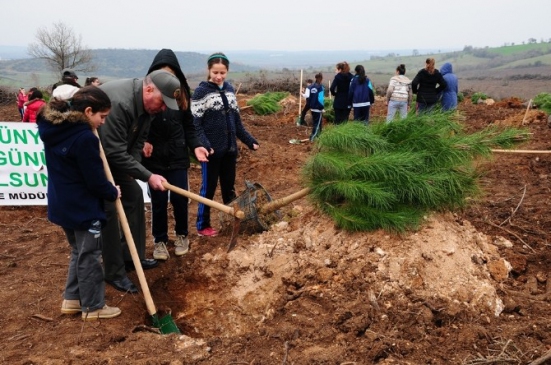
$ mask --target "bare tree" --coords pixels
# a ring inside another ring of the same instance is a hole
[[[34,58],[46,60],[52,70],[60,72],[66,68],[71,68],[76,71],[93,72],[96,68],[93,62],[93,57],[91,51],[82,45],[82,36],[74,33],[73,29],[62,22],[58,22],[53,24],[51,29],[44,27],[39,28],[36,33],[36,42],[32,43],[28,46],[28,53]]]

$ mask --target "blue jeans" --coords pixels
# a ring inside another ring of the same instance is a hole
[[[167,211],[169,198],[169,190],[164,191],[148,189],[151,197],[152,213],[152,233],[155,242],[168,242],[168,215]],[[188,236],[188,198],[179,194],[170,192],[170,203],[172,204],[175,222],[175,231],[176,235]],[[182,168],[171,170],[161,170],[151,169],[151,173],[159,174],[165,177],[169,183],[177,187],[188,190],[188,173],[187,169]]]
[[[397,112],[399,113],[401,119],[402,119],[406,118],[407,114],[407,109],[408,105],[407,101],[396,101],[390,100],[388,104],[388,107],[386,121],[389,122],[393,120]]]

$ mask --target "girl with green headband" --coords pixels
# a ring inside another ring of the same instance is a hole
[[[202,183],[200,192],[201,196],[213,200],[219,179],[223,203],[227,204],[236,198],[235,187],[236,168],[238,151],[237,138],[252,150],[258,150],[259,144],[255,138],[249,134],[243,125],[241,119],[236,96],[232,85],[225,81],[229,70],[229,59],[222,52],[217,52],[208,57],[208,81],[202,81],[195,90],[191,100],[191,108],[195,125],[203,146],[209,151],[208,162],[201,162]],[[198,236],[215,236],[219,233],[211,226],[209,207],[200,203],[198,207],[197,222]]]

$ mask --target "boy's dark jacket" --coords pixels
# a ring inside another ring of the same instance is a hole
[[[152,120],[147,141],[153,145],[153,151],[151,157],[147,158],[143,157],[141,162],[147,169],[166,170],[185,168],[190,167],[190,161],[188,147],[192,152],[196,148],[202,146],[196,130],[191,112],[190,97],[190,89],[184,74],[181,69],[177,58],[173,51],[169,49],[162,49],[155,57],[148,71],[148,74],[165,66],[169,66],[173,69],[188,97],[188,108],[184,111],[176,111],[167,108],[164,112],[157,114],[153,120]]]
[[[38,115],[37,124],[40,137],[43,141],[48,172],[48,220],[65,228],[77,230],[88,230],[92,222],[98,220],[104,224],[106,219],[103,200],[116,201],[118,191],[107,179],[100,154],[98,137],[93,133],[92,128],[83,113],[72,111],[64,113],[50,109],[48,106]]]

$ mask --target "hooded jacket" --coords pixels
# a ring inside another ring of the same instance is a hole
[[[194,118],[194,123],[196,127],[203,145],[208,150],[214,149],[214,157],[219,158],[226,154],[232,154],[237,155],[238,151],[237,146],[236,137],[240,139],[249,149],[253,150],[253,144],[259,144],[246,130],[242,123],[235,93],[233,87],[225,81],[222,88],[212,82],[202,81],[195,90],[192,99],[191,107]]]
[[[409,106],[410,102],[411,103],[413,95],[412,93],[411,80],[404,75],[394,75],[390,80],[389,85],[387,89],[386,95],[387,101],[407,102]]]
[[[349,72],[344,73],[340,72],[335,75],[335,77],[331,84],[330,89],[331,95],[335,96],[333,103],[333,107],[337,109],[346,109],[351,107],[348,96],[350,84],[354,76]]]
[[[191,112],[190,91],[187,81],[174,52],[169,49],[162,49],[155,57],[148,71],[148,74],[165,66],[169,66],[173,70],[180,81],[181,87],[186,90],[186,94],[188,97],[188,108],[184,111],[181,110],[177,111],[168,109],[156,115],[151,123],[147,141],[153,145],[153,151],[151,156],[142,158],[142,163],[147,169],[168,170],[183,168],[189,168],[190,162],[188,148],[192,150],[202,145],[193,122],[193,117]]]
[[[416,75],[412,82],[412,90],[414,94],[417,94],[417,102],[422,104],[431,105],[437,103],[440,98],[442,90],[447,86],[446,82],[437,68],[432,75],[424,67]]]
[[[451,63],[445,63],[441,69],[441,73],[447,85],[444,89],[442,95],[442,109],[446,111],[447,110],[454,110],[457,106],[458,82],[458,78],[453,72]]]
[[[47,106],[38,116],[37,126],[40,137],[43,142],[48,173],[48,220],[67,229],[82,230],[88,230],[93,222],[99,220],[104,224],[106,220],[104,209],[104,200],[115,201],[118,194],[117,189],[107,180],[102,160],[100,156],[99,141],[83,113],[72,111],[64,113],[51,109]]]

